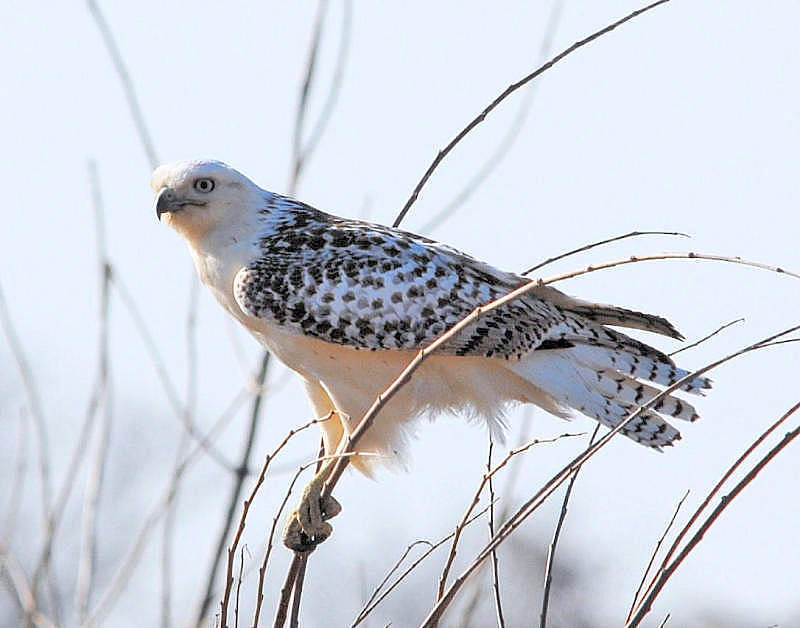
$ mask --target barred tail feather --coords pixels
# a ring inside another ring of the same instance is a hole
[[[662,317],[606,304],[593,303],[572,297],[550,286],[539,286],[534,291],[537,296],[548,299],[564,311],[571,312],[601,325],[613,325],[649,331],[682,340],[683,336],[669,321]]]
[[[621,334],[616,334],[613,345],[605,346],[595,342],[595,338],[581,339],[584,344],[577,344],[577,339],[564,338],[576,344],[572,346],[534,351],[518,362],[506,366],[554,399],[557,403],[591,417],[610,428],[616,427],[636,408],[647,403],[660,393],[660,389],[637,380],[647,380],[666,386],[673,384],[687,375],[688,371],[676,367],[666,355]],[[666,421],[665,416],[694,422],[699,417],[692,404],[674,395],[667,395],[625,427],[621,432],[638,443],[658,449],[681,438],[679,431]],[[680,389],[697,394],[711,384],[706,378],[697,377],[685,383]],[[626,340],[631,341],[627,347],[620,346]]]
[[[676,366],[673,362],[664,355],[662,360],[657,355],[648,355],[636,354],[627,347],[623,349],[591,344],[577,344],[569,350],[575,360],[588,367],[600,370],[609,370],[635,378],[649,381],[666,386],[671,386],[691,373]],[[696,377],[686,382],[681,386],[681,390],[697,394],[702,394],[702,390],[710,388],[711,384],[710,379],[703,377]]]
[[[620,373],[608,370],[596,371],[596,387],[604,395],[613,397],[634,407],[646,403],[661,392],[661,390],[638,381]],[[672,395],[668,395],[663,397],[651,408],[658,413],[682,420],[695,421],[700,417],[691,403]]]

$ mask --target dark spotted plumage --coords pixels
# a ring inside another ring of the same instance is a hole
[[[474,310],[525,284],[528,278],[502,271],[447,246],[397,229],[335,217],[293,200],[262,190],[243,175],[219,162],[178,162],[155,171],[153,183],[159,194],[156,207],[190,243],[199,273],[223,305],[306,381],[313,404],[322,415],[334,406],[346,417],[360,417],[408,361],[404,352],[422,349]],[[395,420],[406,421],[424,410],[473,409],[491,420],[500,416],[506,403],[513,401],[533,402],[562,417],[571,407],[612,427],[661,391],[645,381],[668,387],[688,375],[665,354],[612,328],[616,326],[643,329],[680,339],[680,334],[663,318],[615,307],[578,300],[548,286],[536,286],[523,296],[485,313],[446,342],[395,404],[405,412]],[[664,417],[694,420],[698,416],[690,403],[669,394],[622,431],[634,440],[653,447],[670,444],[681,435]],[[373,433],[376,447],[386,450],[393,437],[391,426]],[[682,390],[696,393],[711,385],[707,379],[699,377],[685,380]],[[200,197],[193,185],[200,178],[211,178],[217,184]],[[326,452],[332,452],[340,435],[333,426],[327,431]],[[349,349],[370,351],[359,356]],[[353,427],[342,419],[345,432]]]
[[[421,349],[477,307],[492,301],[528,281],[523,277],[494,269],[458,251],[419,236],[373,224],[337,218],[290,199],[273,196],[263,211],[265,229],[258,240],[262,254],[237,275],[234,288],[236,298],[246,312],[326,341],[366,349]],[[518,359],[549,338],[578,330],[582,324],[546,301],[531,295],[489,313],[441,349],[448,354],[495,356]],[[280,203],[280,214],[273,210]]]

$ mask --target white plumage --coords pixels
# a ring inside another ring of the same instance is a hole
[[[524,277],[497,269],[446,246],[412,234],[374,224],[331,216],[294,200],[263,190],[234,169],[213,160],[162,165],[153,175],[157,214],[186,238],[199,274],[222,305],[288,366],[303,378],[311,403],[319,417],[335,410],[338,419],[322,423],[327,454],[334,452],[344,433],[350,433],[374,400],[420,350],[478,306],[498,298],[528,281]],[[680,339],[680,335],[665,319],[619,308],[580,301],[549,287],[537,287],[522,297],[483,316],[442,347],[389,403],[359,445],[359,451],[382,454],[391,460],[401,453],[405,439],[404,424],[425,412],[459,411],[483,417],[496,428],[508,403],[533,403],[562,418],[575,409],[613,428],[633,409],[651,399],[660,390],[640,380],[668,386],[687,374],[661,352],[614,329],[610,325],[643,329]],[[694,407],[676,396],[668,396],[622,431],[635,441],[658,449],[681,436],[664,418],[697,419]],[[693,394],[711,386],[706,378],[697,378],[682,387]],[[373,456],[352,461],[361,471],[368,471]]]

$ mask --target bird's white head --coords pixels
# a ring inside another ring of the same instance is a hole
[[[156,194],[155,208],[158,219],[162,219],[192,243],[198,243],[219,227],[240,224],[248,211],[260,205],[259,201],[265,192],[244,175],[222,162],[209,160],[175,162],[159,166],[152,175],[151,185]]]

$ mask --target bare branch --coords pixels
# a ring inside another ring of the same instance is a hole
[[[638,626],[651,608],[654,601],[665,584],[687,556],[702,539],[705,533],[729,504],[758,474],[770,461],[800,433],[800,427],[788,432],[782,440],[758,461],[731,492],[721,498],[719,504],[703,522],[695,534],[670,563],[670,558],[674,555],[680,543],[713,498],[744,460],[773,432],[800,408],[800,401],[793,406],[753,442],[721,478],[681,531],[671,546],[658,571],[648,588],[633,617],[625,625],[632,627]]]
[[[420,545],[427,545],[430,550],[435,546],[430,542],[426,540],[417,540],[408,545],[406,549],[400,557],[382,580],[375,588],[363,606],[361,612],[370,607],[381,590],[386,584],[394,573],[398,570],[409,554],[412,549]],[[357,625],[362,618],[360,613],[353,626]]]
[[[5,544],[10,544],[14,534],[15,530],[25,483],[28,457],[28,426],[24,407],[19,410],[19,425],[17,437],[16,460],[10,493],[3,518],[2,532],[0,536]]]
[[[242,546],[240,553],[240,563],[237,581],[235,601],[235,610],[234,608],[235,616],[235,628],[238,628],[239,624],[239,613],[240,591],[242,582],[242,578],[244,563],[244,551],[246,546]]]
[[[112,421],[112,392],[110,364],[109,336],[110,281],[112,274],[112,267],[107,251],[103,202],[97,166],[90,160],[88,167],[93,200],[96,234],[97,261],[100,281],[99,336],[98,348],[99,352],[97,385],[93,397],[97,402],[97,409],[104,408],[92,466],[88,474],[84,497],[81,540],[75,598],[75,611],[78,625],[85,618],[92,589],[94,566],[96,559],[96,522],[107,457]],[[78,444],[88,450],[86,441]]]
[[[179,492],[181,487],[182,477],[174,472],[185,455],[192,439],[184,430],[178,444],[172,476],[173,482],[171,489],[174,497],[167,506],[162,529],[161,558],[161,580],[162,584],[161,607],[161,628],[170,628],[172,614],[172,553],[174,549],[173,539],[175,534]],[[185,413],[193,422],[196,414],[198,379],[197,356],[197,316],[199,289],[199,282],[196,272],[191,273],[189,303],[187,308],[186,325],[187,371]]]
[[[230,421],[239,405],[245,397],[244,390],[239,398],[235,399],[216,421],[212,427],[177,465],[162,495],[151,508],[127,553],[114,574],[109,580],[108,586],[82,626],[94,626],[99,624],[117,601],[119,595],[124,589],[140,559],[152,531],[175,498],[182,475],[196,463],[207,450],[208,445]]]
[[[290,619],[290,628],[298,628],[299,624],[299,618],[300,602],[302,594],[305,573],[308,559],[310,552],[298,552],[299,560],[299,567],[297,572],[293,589],[292,603],[292,607]]]
[[[36,438],[41,488],[42,512],[45,523],[45,534],[49,534],[50,524],[48,517],[52,502],[52,488],[50,466],[50,451],[48,434],[37,385],[33,374],[12,321],[2,289],[0,287],[0,322],[2,326],[16,363],[28,398],[28,404]]]
[[[285,625],[290,598],[294,588],[296,577],[302,563],[304,564],[305,560],[301,553],[295,552],[294,556],[281,591],[281,595],[274,622],[272,628],[281,628]]]
[[[437,228],[460,209],[505,158],[515,143],[533,105],[537,91],[538,83],[532,83],[528,89],[511,124],[493,152],[490,156],[462,189],[459,193],[426,223],[419,229],[419,233],[428,234]],[[543,63],[551,51],[553,39],[563,11],[563,0],[554,0],[545,28],[537,59],[538,64]]]
[[[161,543],[161,581],[162,585],[161,606],[161,628],[168,628],[171,623],[172,579],[172,552],[179,493],[183,476],[176,472],[185,455],[185,451],[190,443],[190,437],[183,431],[177,450],[173,471],[171,475],[172,481],[170,493],[173,497],[166,506],[163,523]]]
[[[52,543],[56,528],[53,516],[52,491],[52,484],[50,464],[51,457],[47,425],[41,404],[41,400],[32,370],[28,362],[16,331],[1,288],[0,289],[0,323],[3,327],[7,340],[21,377],[28,401],[28,406],[33,423],[37,453],[40,485],[41,509],[44,526],[43,537],[43,547],[32,580],[32,595],[37,598],[40,584],[43,579],[47,581],[50,596],[51,608],[55,621],[59,621],[60,596],[57,585],[50,571],[50,558]]]
[[[352,14],[352,0],[342,0],[342,21],[338,52],[333,77],[321,112],[302,150],[302,162],[306,163],[307,159],[315,150],[330,120],[340,92],[348,55],[351,36]]]
[[[633,231],[628,233],[606,239],[588,244],[547,259],[521,273],[523,275],[527,275],[545,266],[570,256],[607,244],[634,237],[654,235],[676,236],[689,238],[690,236],[684,233],[678,232],[656,231]]]
[[[8,575],[15,594],[15,599],[23,615],[26,625],[32,625],[43,628],[56,628],[57,624],[41,613],[37,608],[33,591],[25,576],[24,571],[14,555],[10,553],[6,547],[0,544],[0,572],[5,571]]]
[[[651,555],[650,559],[637,589],[626,621],[629,621],[638,601],[639,596],[648,576],[660,548],[673,525],[682,506],[689,494],[689,490],[687,490],[679,501],[668,524],[665,529],[662,535],[659,539]]]
[[[457,552],[457,546],[466,523],[470,518],[471,513],[480,501],[480,496],[488,482],[500,469],[504,468],[513,457],[519,454],[527,451],[535,445],[546,443],[552,443],[562,439],[581,435],[583,434],[563,434],[556,437],[548,439],[537,439],[518,449],[511,450],[499,465],[493,469],[489,470],[482,478],[470,504],[465,513],[461,521],[456,528],[449,555],[439,581],[438,587],[437,600],[443,595],[446,584],[447,577]]]
[[[492,548],[497,547],[520,526],[522,522],[543,504],[546,500],[569,476],[573,471],[581,466],[632,421],[655,405],[659,400],[677,390],[686,383],[726,362],[744,354],[783,342],[778,339],[800,329],[798,325],[764,339],[707,365],[685,376],[633,411],[619,424],[607,433],[593,446],[578,456],[546,483],[527,501],[515,513],[498,531],[494,538],[482,549],[474,560],[451,585],[446,593],[433,608],[423,624],[425,628],[435,627],[441,617],[467,579],[490,554]],[[792,338],[792,343],[800,340]]]
[[[163,387],[170,405],[186,431],[196,443],[200,444],[211,459],[224,469],[232,473],[237,472],[238,466],[227,460],[221,452],[209,441],[205,439],[195,424],[190,411],[181,401],[159,349],[132,295],[123,281],[119,272],[115,272],[111,277],[121,302],[126,307],[143,342],[144,347],[150,355],[151,359],[159,380]]]
[[[266,477],[267,471],[271,462],[277,455],[296,434],[314,425],[332,418],[332,413],[325,418],[312,420],[298,428],[290,430],[288,434],[266,458],[256,482],[248,498],[244,502],[242,513],[239,520],[239,525],[232,543],[228,551],[228,556],[225,591],[221,606],[222,612],[220,624],[221,628],[227,628],[226,620],[231,589],[233,582],[233,563],[238,545],[245,528],[247,515],[250,507]],[[202,621],[204,615],[199,615],[198,622]],[[298,473],[308,467],[305,465]]]
[[[200,623],[210,607],[214,590],[214,585],[226,542],[231,529],[243,486],[244,480],[247,476],[249,461],[255,438],[263,397],[263,393],[259,393],[254,397],[247,434],[245,438],[239,464],[235,472],[234,479],[226,511],[209,572],[205,593],[197,614],[196,623]],[[261,388],[264,383],[270,362],[270,354],[267,350],[263,356],[257,380]],[[230,573],[226,582],[226,603],[230,592],[230,588],[228,582],[232,579]],[[222,628],[227,628],[225,621],[227,602],[223,609]],[[257,487],[264,480],[261,475]],[[231,565],[231,559],[229,550],[229,568]]]
[[[309,49],[305,73],[300,92],[299,100],[296,112],[292,148],[292,164],[290,174],[290,182],[288,188],[289,195],[294,195],[302,171],[305,163],[305,153],[302,147],[302,135],[309,102],[309,97],[315,74],[318,52],[327,5],[327,0],[319,0],[312,38]]]
[[[398,227],[416,200],[421,190],[445,156],[474,128],[479,124],[504,100],[514,92],[544,72],[574,51],[589,43],[639,15],[669,1],[670,0],[659,0],[633,12],[587,37],[575,43],[529,74],[517,82],[510,85],[461,131],[451,141],[445,148],[440,151],[416,186],[411,195],[393,223],[392,227]]]
[[[415,542],[408,546],[404,553],[373,593],[368,601],[360,611],[357,617],[351,625],[351,628],[354,628],[362,622],[405,578],[435,550],[455,536],[455,531],[433,544],[424,540]],[[389,588],[376,599],[377,594],[386,583],[394,572],[397,570],[413,547],[420,544],[426,544],[430,547],[396,579]],[[467,521],[467,525],[469,525],[490,510],[488,505],[477,513]]]
[[[496,550],[493,550],[491,555],[492,565],[492,577],[493,593],[497,623],[498,628],[505,628],[505,624],[500,593],[498,559]],[[487,458],[487,473],[489,473],[488,483],[489,491],[489,519],[488,524],[489,528],[490,538],[495,535],[494,507],[495,497],[493,483],[493,478],[491,475],[493,441],[490,433],[489,440],[489,446]]]
[[[293,490],[295,484],[302,472],[307,469],[311,465],[303,465],[297,469],[293,478],[289,485],[287,490],[276,514],[273,518],[273,520],[268,538],[267,548],[259,572],[258,596],[253,624],[254,628],[257,628],[259,624],[261,606],[263,602],[263,588],[265,581],[267,567],[274,543],[274,537],[278,522]],[[290,586],[294,587],[294,575]],[[312,463],[316,465],[316,461]]]
[[[146,125],[142,111],[129,72],[117,45],[116,40],[102,12],[94,0],[87,0],[87,6],[96,23],[114,67],[118,75],[141,143],[151,168],[155,168],[159,163],[152,139]]]
[[[679,353],[695,347],[705,342],[729,327],[733,325],[744,321],[744,318],[739,318],[723,325],[711,333],[693,343],[690,344],[668,354],[671,358],[672,357]]]
[[[555,557],[556,550],[561,531],[567,512],[567,508],[572,491],[580,469],[580,466],[572,474],[563,499],[562,506],[555,530],[547,554],[542,602],[540,617],[540,628],[546,628],[549,602],[549,597],[552,579],[552,573]],[[590,438],[589,444],[587,449],[591,447],[599,431],[600,425],[599,422]],[[496,548],[491,551],[496,552]]]
[[[637,256],[632,256],[627,259],[592,265],[583,270],[560,275],[543,283],[552,283],[579,276],[590,272],[643,261],[652,261],[678,259],[717,261],[747,266],[786,275],[800,279],[800,274],[785,269],[781,267],[768,265],[763,263],[745,260],[739,257],[734,257],[692,252],[665,253]]]

